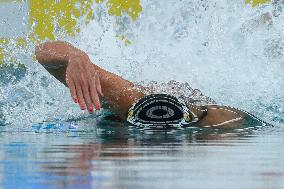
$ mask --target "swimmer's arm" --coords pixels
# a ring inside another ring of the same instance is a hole
[[[51,74],[57,79],[64,84],[67,85],[65,78],[66,68],[68,64],[68,60],[71,53],[80,52],[80,50],[74,47],[70,44],[66,42],[58,41],[54,41],[56,42],[46,42],[36,46],[35,51],[36,58],[41,65]]]
[[[130,82],[91,63],[87,55],[82,51],[65,42],[46,42],[36,47],[36,58],[47,70],[51,74],[61,82],[68,86],[74,101],[76,102],[77,95],[79,98],[79,103],[82,110],[85,102],[89,111],[92,110],[92,102],[95,104],[96,99],[98,99],[98,95],[93,95],[92,88],[98,88],[98,87],[94,85],[99,85],[98,93],[104,92],[104,99],[112,110],[119,115],[122,119],[126,118],[128,110],[133,103],[138,99],[144,96],[144,94],[134,89],[134,85]],[[66,79],[69,72],[74,73],[80,72],[83,73],[83,78],[79,76],[79,85],[81,80],[89,81],[90,85],[86,87],[83,82],[78,88],[84,88],[86,89],[78,92],[77,87],[71,87]],[[70,64],[70,58],[75,57],[71,61],[76,59],[75,63]]]
[[[46,42],[36,46],[35,50],[35,54],[37,59],[44,67],[51,68],[57,68],[65,66],[67,66],[68,60],[68,56],[70,53],[71,52],[75,50],[75,47],[65,42],[57,41],[55,42]]]
[[[80,50],[65,42],[45,42],[36,47],[35,52],[37,60],[47,69],[47,71],[64,84],[69,87],[71,95],[75,103],[79,103],[81,109],[84,110],[87,108],[90,113],[94,112],[93,107],[95,107],[98,111],[101,107],[100,103],[99,96],[103,96],[99,79],[97,79],[96,71],[95,71],[91,62],[87,54]]]
[[[145,96],[145,94],[136,90],[133,83],[117,75],[107,71],[95,65],[94,66],[97,71],[98,71],[101,83],[102,89],[104,93],[104,97],[103,98],[107,103],[108,104],[110,109],[111,109],[121,118],[125,120],[127,118],[127,114],[129,109],[133,104],[135,102],[139,99]]]

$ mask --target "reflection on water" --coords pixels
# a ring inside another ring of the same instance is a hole
[[[284,136],[283,128],[273,127],[256,130],[238,131],[224,133],[211,130],[210,132],[205,133],[193,128],[166,132],[162,131],[142,131],[125,125],[121,123],[112,123],[101,120],[97,127],[79,122],[78,130],[67,129],[61,132],[54,130],[38,132],[31,131],[22,132],[1,130],[0,160],[1,174],[0,182],[3,188],[170,188],[174,187],[181,188],[241,188],[284,188],[284,152],[283,148]]]

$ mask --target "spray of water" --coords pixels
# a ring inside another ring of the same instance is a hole
[[[146,0],[142,2],[143,11],[139,19],[133,23],[128,16],[118,17],[109,16],[103,4],[93,5],[94,10],[94,20],[88,25],[82,26],[81,31],[75,38],[64,38],[89,54],[93,62],[125,78],[135,82],[155,80],[161,82],[172,80],[190,83],[193,88],[198,88],[218,102],[247,110],[269,122],[280,125],[284,123],[284,79],[283,75],[284,67],[284,15],[279,11],[275,14],[275,6],[267,5],[253,8],[242,1],[218,0],[198,0],[188,1],[184,0],[178,1],[174,0],[156,1]],[[87,113],[82,113],[71,101],[68,90],[47,74],[29,55],[22,53],[21,62],[26,65],[27,69],[25,76],[16,81],[2,86],[0,93],[1,109],[5,123],[30,125],[31,123],[50,120],[63,120],[87,116]],[[116,37],[122,35],[131,41],[131,45],[126,45]],[[31,44],[30,53],[31,55],[33,49]]]

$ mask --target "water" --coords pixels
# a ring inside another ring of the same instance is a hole
[[[275,127],[222,130],[190,128],[185,130],[157,131],[142,131],[127,124],[107,121],[104,117],[107,113],[103,111],[94,116],[82,111],[71,101],[68,89],[51,77],[32,58],[34,43],[28,39],[25,48],[19,48],[17,42],[12,40],[5,52],[15,59],[7,58],[0,71],[0,135],[0,183],[2,188],[179,188],[284,188],[284,151],[282,145],[284,141],[284,92],[283,65],[284,51],[283,14],[269,18],[266,13],[274,13],[274,6],[268,5],[253,8],[240,1],[180,1],[168,0],[164,2],[147,0],[140,3],[144,9],[135,23],[126,15],[115,17],[108,14],[105,4],[93,4],[94,20],[87,25],[82,24],[80,33],[73,37],[64,36],[56,29],[56,39],[66,40],[87,52],[95,63],[134,82],[155,80],[161,82],[173,79],[182,82],[189,82],[193,88],[199,88],[204,93],[220,103],[244,109],[271,123]],[[125,36],[132,44],[125,46],[124,41],[118,39],[119,34]],[[28,36],[31,32],[23,29],[18,36]],[[70,128],[70,122],[77,122],[78,128]],[[26,5],[19,5],[19,10],[26,10]]]
[[[0,163],[2,168],[1,181],[3,188],[132,188],[170,188],[174,187],[183,188],[191,187],[196,188],[225,188],[229,187],[234,188],[284,188],[283,178],[284,154],[282,145],[284,140],[284,128],[269,128],[245,134],[229,133],[224,134],[219,133],[203,134],[190,130],[174,132],[142,132],[132,128],[128,128],[123,125],[100,123],[100,126],[96,125],[93,131],[85,132],[71,131],[63,133],[45,132],[38,133],[30,132],[1,132],[1,149],[2,156]],[[90,127],[91,123],[87,123],[82,127]]]

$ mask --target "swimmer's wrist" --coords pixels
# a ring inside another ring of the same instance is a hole
[[[71,50],[66,53],[63,58],[65,64],[68,65],[74,58],[78,58],[82,60],[79,62],[86,61],[90,61],[89,57],[85,52],[75,48]]]

